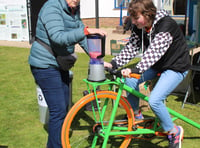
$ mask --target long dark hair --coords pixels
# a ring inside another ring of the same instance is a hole
[[[157,10],[153,2],[151,1],[153,0],[132,0],[129,5],[128,9],[128,13],[129,13],[131,17],[136,18],[137,18],[138,12],[139,12],[144,16],[151,21],[153,21],[155,18],[156,12]]]

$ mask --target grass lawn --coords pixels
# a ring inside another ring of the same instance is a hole
[[[47,134],[39,120],[39,116],[37,100],[36,95],[36,90],[33,78],[30,72],[29,66],[27,61],[29,53],[29,49],[25,48],[9,47],[0,47],[0,106],[0,148],[45,148],[47,139]],[[73,77],[73,104],[77,101],[82,97],[82,93],[86,88],[86,86],[82,79],[87,78],[87,74],[88,62],[89,58],[84,54],[78,53],[78,60],[75,66],[72,70],[74,74]],[[200,107],[193,106],[186,104],[184,109],[181,109],[182,102],[183,98],[175,96],[169,96],[167,103],[169,107],[200,124]],[[176,120],[175,123],[182,125],[185,131],[185,134],[183,144],[183,148],[199,148],[200,142],[200,130],[180,120]],[[149,141],[139,140],[133,140],[130,147],[141,148],[156,148],[167,147],[167,143],[166,139],[158,137],[154,139]],[[111,56],[107,56],[103,59],[110,62]],[[152,111],[148,111],[143,113],[147,115],[152,115]],[[200,99],[198,96],[197,101],[200,106]]]

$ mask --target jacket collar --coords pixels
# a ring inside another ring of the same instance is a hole
[[[67,0],[59,0],[59,2],[60,2],[63,9],[65,11],[70,14],[71,12],[72,14],[72,8],[70,7],[66,1]],[[79,5],[76,7],[77,8],[73,10],[73,11],[77,11],[75,10],[79,9],[80,6]]]
[[[156,25],[158,21],[162,19],[164,17],[169,16],[169,13],[165,10],[161,10],[157,11],[154,22],[153,21],[152,29],[153,29],[155,25]]]

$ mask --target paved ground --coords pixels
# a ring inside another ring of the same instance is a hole
[[[107,34],[106,41],[106,54],[111,54],[110,44],[110,40],[113,39],[117,40],[124,39],[130,36],[131,35],[125,34],[126,35],[114,33],[113,34],[113,30],[116,30],[116,28],[101,28],[106,31],[108,35]],[[21,47],[30,48],[31,46],[27,40],[27,42],[23,41],[22,42],[12,41],[8,41],[0,40],[0,46],[6,46]],[[76,47],[76,51],[79,52],[84,52],[81,48],[81,47],[77,45]],[[200,52],[200,47],[195,49],[194,48],[194,53],[192,54],[198,53],[196,52]]]
[[[123,39],[129,37],[129,35],[125,34],[126,35],[121,34],[113,33],[113,30],[115,30],[115,28],[101,28],[106,31],[108,35],[107,34],[106,41],[106,54],[110,54],[110,40],[113,39],[118,40]],[[27,42],[25,41],[17,42],[19,41],[8,41],[0,40],[0,46],[6,46],[19,47],[30,48],[31,46],[27,40]],[[83,50],[79,47],[81,46],[76,46],[76,51],[79,52],[83,52]]]

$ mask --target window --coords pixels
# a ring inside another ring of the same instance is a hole
[[[170,14],[171,15],[185,15],[186,11],[187,0],[163,0],[163,5],[165,10],[167,10]]]
[[[185,15],[186,11],[187,0],[174,0],[173,7],[174,11],[174,15]]]
[[[128,8],[129,2],[131,0],[116,0],[114,1],[115,3],[115,8],[119,9],[121,4],[122,4],[122,8],[124,9]]]

